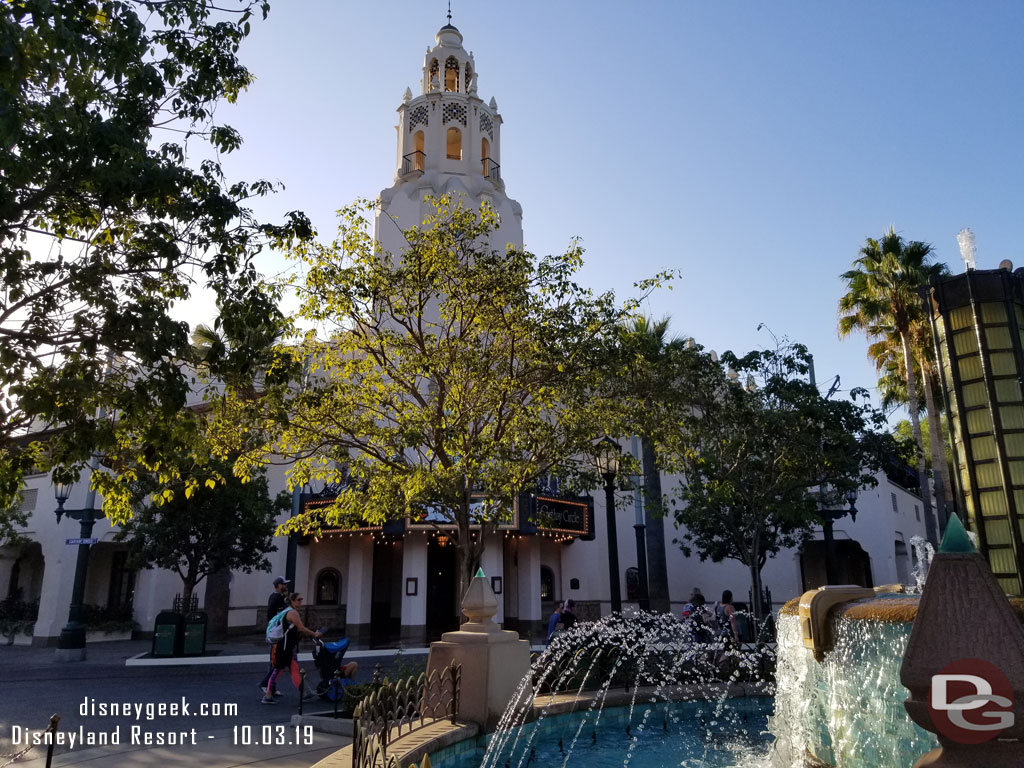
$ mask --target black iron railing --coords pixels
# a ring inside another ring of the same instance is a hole
[[[358,705],[353,715],[353,749],[352,768],[373,768],[388,765],[388,744],[405,734],[426,726],[438,720],[447,719],[454,725],[457,717],[461,676],[461,667],[453,662],[449,666],[392,683],[386,681],[374,692],[365,697]]]
[[[415,171],[423,171],[425,162],[425,153],[421,151],[414,151],[414,152],[404,155],[402,159],[401,175],[406,175]]]
[[[482,174],[496,184],[501,184],[500,165],[490,158],[483,158],[482,163]]]

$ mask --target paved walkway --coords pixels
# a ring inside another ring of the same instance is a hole
[[[261,635],[208,643],[206,657],[152,658],[150,641],[118,641],[89,644],[84,662],[57,662],[54,649],[0,645],[0,664],[5,671],[4,704],[0,709],[0,768],[44,768],[46,746],[35,746],[12,764],[7,761],[22,747],[12,744],[14,728],[43,730],[51,713],[62,713],[61,731],[111,732],[120,727],[120,745],[56,747],[52,766],[123,766],[127,768],[173,768],[196,765],[211,768],[272,765],[276,768],[305,768],[333,757],[352,740],[347,736],[315,732],[309,737],[301,728],[297,734],[289,721],[296,708],[296,692],[287,685],[280,707],[261,707],[255,684],[266,669],[269,649]],[[189,717],[106,719],[79,711],[86,698],[100,702],[152,703],[172,700],[237,702],[237,715],[230,718]],[[396,649],[349,649],[344,660],[360,662],[359,681],[368,681],[379,664],[384,675],[408,674],[408,668],[424,668],[428,647]],[[142,737],[159,732],[188,732],[186,743],[173,746],[131,744],[131,726],[139,725]],[[313,671],[307,643],[299,660],[311,675]],[[306,706],[308,712],[321,705],[315,702]],[[262,744],[265,732],[268,741],[285,743]]]
[[[54,649],[0,645],[0,663],[5,671],[5,703],[0,709],[0,768],[8,764],[11,755],[24,751],[22,746],[12,744],[15,728],[43,730],[52,711],[62,713],[61,732],[119,733],[119,745],[69,747],[65,744],[55,748],[53,766],[124,766],[128,768],[173,768],[196,765],[211,768],[272,765],[276,768],[307,768],[352,742],[349,736],[297,730],[288,722],[296,709],[296,694],[288,683],[280,707],[260,707],[255,683],[266,668],[269,649],[262,637],[252,636],[208,644],[206,657],[150,658],[150,641],[117,641],[89,644],[84,662],[57,662]],[[172,700],[238,702],[237,716],[230,718],[138,718],[116,719],[82,716],[78,709],[86,697],[101,702],[145,703]],[[406,665],[423,667],[428,649],[349,649],[344,659],[362,662],[358,678],[369,681],[378,663],[386,675]],[[141,738],[161,732],[187,733],[184,743],[173,746],[131,744],[132,726],[139,726]],[[25,752],[10,768],[44,768],[46,747],[38,745]],[[299,658],[309,674],[314,675],[307,643]],[[306,704],[307,711],[323,706],[318,701]]]

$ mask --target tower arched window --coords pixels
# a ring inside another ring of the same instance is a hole
[[[471,92],[472,85],[472,73],[471,68],[469,63],[465,64],[464,75],[464,91],[467,93]]]
[[[446,140],[446,157],[449,159],[462,160],[462,137],[461,132],[456,128],[452,127],[447,129]]]
[[[316,577],[316,605],[338,605],[341,586],[341,577],[339,572],[332,568],[325,568],[318,573]]]
[[[449,57],[446,62],[445,65],[444,90],[448,92],[459,92],[459,65],[457,60],[453,57]]]
[[[423,131],[417,131],[414,135],[414,153],[412,159],[413,170],[424,170],[425,154],[424,148],[425,146],[425,137]]]
[[[482,173],[485,177],[489,175],[490,169],[490,146],[489,142],[485,137],[481,141],[481,151]]]
[[[550,567],[542,565],[540,568],[540,578],[541,594],[540,596],[542,601],[554,600],[554,573]]]
[[[440,83],[439,78],[439,63],[437,59],[433,59],[430,64],[429,70],[428,91],[432,91],[439,87]]]

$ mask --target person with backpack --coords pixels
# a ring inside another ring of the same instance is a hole
[[[305,627],[297,611],[302,606],[303,600],[300,594],[294,592],[291,596],[291,608],[282,616],[278,615],[268,624],[267,639],[278,638],[271,649],[271,663],[272,669],[262,701],[263,704],[276,704],[276,682],[282,671],[290,669],[296,656],[300,633],[318,639],[323,635],[318,631],[311,630]]]
[[[273,590],[268,599],[268,604],[267,619],[269,623],[272,620],[282,612],[288,608],[288,599],[290,586],[291,582],[282,577],[277,577],[273,582]],[[268,685],[269,679],[273,671],[272,664],[267,670],[260,683],[258,684],[261,691],[265,691]],[[280,695],[275,690],[274,695]]]

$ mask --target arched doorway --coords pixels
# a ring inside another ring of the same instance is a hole
[[[856,585],[869,588],[874,587],[870,561],[870,557],[856,540],[848,539],[835,540],[837,584]],[[804,591],[826,585],[827,581],[826,575],[825,542],[821,540],[813,540],[806,544],[800,556],[800,563]]]

